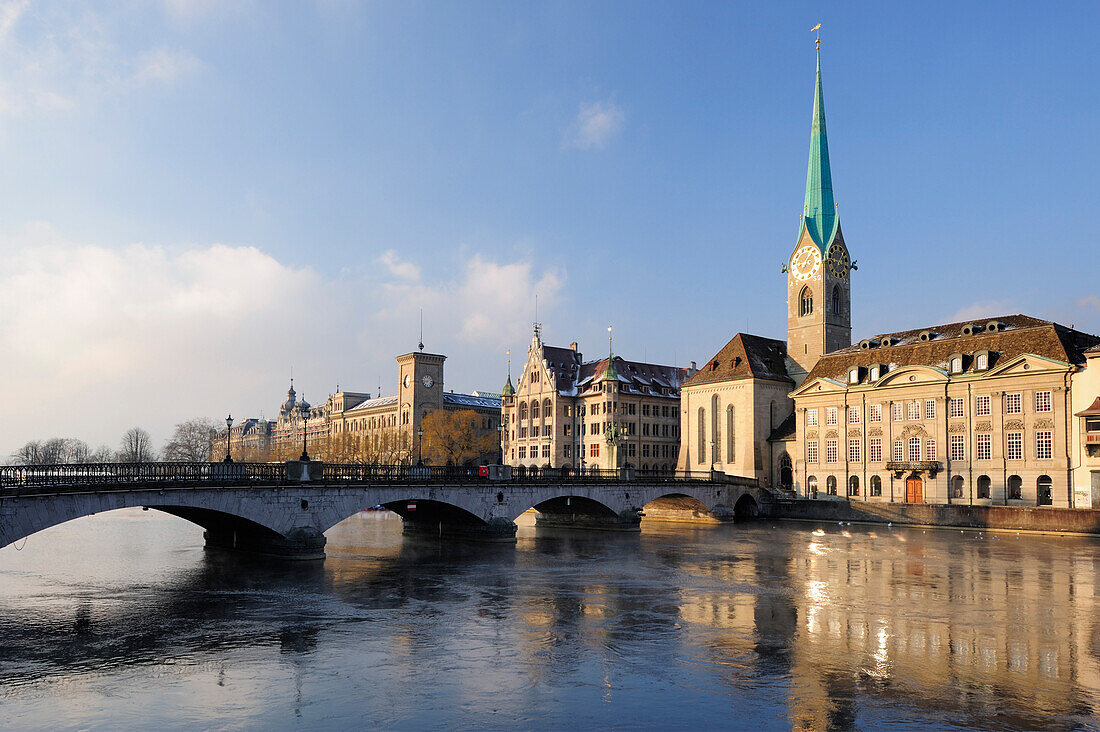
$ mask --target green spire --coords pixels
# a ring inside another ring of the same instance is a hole
[[[508,360],[508,375],[506,383],[502,390],[502,397],[509,397],[514,396],[515,390],[512,384],[510,376],[510,357]],[[507,352],[510,354],[510,351]]]
[[[818,49],[815,93],[814,98],[810,146],[803,217],[803,225],[824,255],[835,234],[838,217],[833,197],[831,174],[829,159],[820,65],[820,52]]]

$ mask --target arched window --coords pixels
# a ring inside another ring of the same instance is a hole
[[[806,316],[812,314],[813,310],[813,298],[812,291],[809,286],[804,286],[799,295],[799,316]]]
[[[827,493],[830,495],[837,495],[837,480],[835,476],[827,476]]]
[[[1022,500],[1022,479],[1017,475],[1013,475],[1008,478],[1008,499],[1013,500]]]
[[[543,404],[543,414],[545,418],[550,418],[553,412],[550,399],[546,399]]]
[[[726,461],[732,464],[735,460],[735,411],[733,405],[728,405],[726,412],[727,453]]]
[[[519,405],[519,420],[523,421],[528,418],[528,407],[527,402],[521,401]]]
[[[850,496],[859,496],[859,481],[858,477],[853,475],[849,477],[848,494]]]
[[[953,477],[951,485],[952,487],[952,498],[963,498],[964,485],[965,483],[963,476],[957,475]]]
[[[834,285],[832,292],[832,313],[838,315],[842,313],[841,291],[838,285]]]
[[[780,457],[779,461],[780,473],[779,480],[781,487],[789,490],[793,485],[793,464],[789,455],[784,452]]]
[[[711,405],[711,427],[712,431],[711,448],[711,462],[715,463],[719,461],[720,440],[719,423],[719,396],[716,394],[712,396]]]
[[[881,478],[877,475],[873,475],[870,480],[871,496],[878,497],[882,495],[882,487]]]
[[[530,412],[532,420],[539,418],[540,414],[540,402],[536,399],[531,402],[531,412]]]
[[[698,410],[698,436],[697,447],[698,463],[702,464],[706,462],[706,454],[705,425],[705,410],[701,406]]]
[[[1052,505],[1052,479],[1046,475],[1040,475],[1037,480],[1037,505]]]
[[[816,477],[812,475],[807,477],[807,496],[816,496],[818,488],[818,481]]]
[[[989,499],[991,496],[991,481],[990,477],[986,475],[981,475],[977,480],[977,499]]]

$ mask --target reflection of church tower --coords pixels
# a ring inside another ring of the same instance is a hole
[[[819,49],[812,121],[811,138],[804,206],[797,243],[786,269],[788,280],[788,371],[798,386],[823,354],[849,346],[851,342],[851,299],[849,273],[852,267],[840,227],[839,216],[834,202],[827,139],[820,65]]]

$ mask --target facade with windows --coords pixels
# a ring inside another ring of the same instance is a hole
[[[1074,464],[1073,480],[1076,504],[1080,507],[1100,508],[1100,345],[1085,350],[1086,368],[1075,374],[1073,382],[1073,416],[1070,423],[1072,432],[1072,449]]]
[[[509,376],[502,398],[503,447],[505,463],[513,466],[567,468],[602,468],[632,467],[645,472],[672,472],[677,464],[680,446],[680,386],[694,370],[671,366],[629,361],[610,354],[608,359],[585,362],[574,341],[568,349],[544,345],[541,339],[541,327],[535,326],[526,361],[514,387]]]
[[[1087,353],[1100,339],[1045,320],[1014,314],[984,323],[958,323],[878,336],[821,357],[800,387],[793,392],[797,438],[793,447],[795,480],[799,494],[812,496],[813,486],[846,486],[849,500],[1010,505],[1075,506],[1073,467],[1077,462],[1072,425],[1074,380],[1082,377]],[[830,446],[848,444],[845,460]],[[1088,417],[1079,417],[1082,431]]]

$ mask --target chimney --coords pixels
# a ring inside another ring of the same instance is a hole
[[[578,343],[574,341],[570,343],[570,350],[576,352],[578,349]]]

